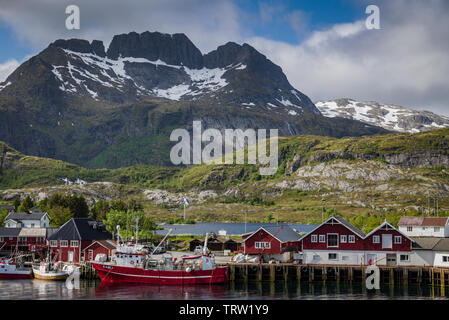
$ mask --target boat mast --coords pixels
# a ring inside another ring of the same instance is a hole
[[[136,248],[138,244],[138,223],[139,219],[137,216],[136,221]]]
[[[207,253],[207,247],[208,237],[209,233],[206,233],[204,246],[203,249],[203,255],[206,255]]]

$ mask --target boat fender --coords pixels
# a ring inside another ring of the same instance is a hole
[[[193,270],[189,267],[187,267],[185,271],[189,273]]]
[[[131,264],[133,265],[134,263],[135,262],[131,260],[130,263]]]

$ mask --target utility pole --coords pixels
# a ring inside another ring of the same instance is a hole
[[[324,198],[321,199],[322,209],[322,224],[324,221]]]
[[[137,216],[136,221],[136,247],[138,243],[138,223],[139,219]]]
[[[246,235],[247,231],[247,214],[248,210],[247,208],[245,212],[244,227],[244,232]]]

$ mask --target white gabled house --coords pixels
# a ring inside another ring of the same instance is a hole
[[[50,219],[48,214],[44,212],[22,213],[11,212],[6,216],[5,221],[5,227],[8,228],[48,228],[50,225]]]
[[[410,237],[449,237],[449,221],[448,217],[421,217],[403,216],[399,221],[398,226],[400,231]]]

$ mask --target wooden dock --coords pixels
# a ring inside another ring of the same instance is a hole
[[[365,272],[366,266],[340,266],[318,265],[303,265],[283,263],[277,264],[235,263],[218,263],[216,265],[227,266],[229,270],[229,277],[230,281],[267,281],[271,282],[280,281],[298,281],[340,283],[361,283],[365,282],[366,276]],[[429,285],[445,287],[449,285],[449,269],[430,267],[377,266],[380,270],[380,283],[392,285],[396,284],[403,285]]]

